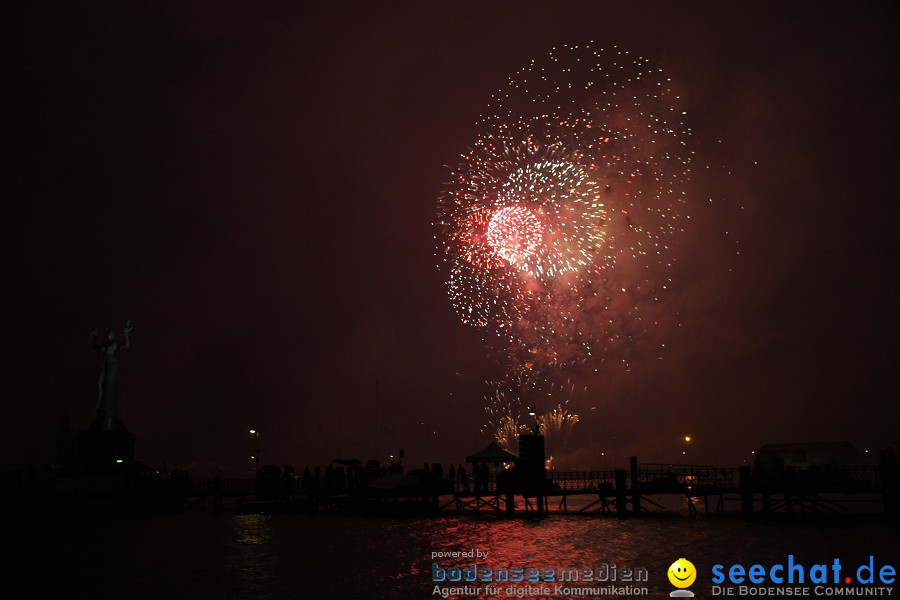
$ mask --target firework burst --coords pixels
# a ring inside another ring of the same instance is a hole
[[[487,422],[482,432],[493,436],[503,448],[515,452],[517,451],[519,434],[529,432],[536,423],[541,434],[547,438],[546,447],[551,450],[565,445],[573,427],[579,420],[579,416],[570,412],[569,402],[575,391],[574,385],[570,379],[563,385],[558,385],[551,380],[533,371],[523,370],[516,376],[511,376],[499,381],[487,382],[490,392],[485,398],[485,410]],[[531,414],[535,407],[553,402],[557,407],[542,414]]]
[[[492,97],[488,113],[478,121],[479,133],[471,149],[460,157],[438,199],[438,224],[441,229],[438,251],[448,269],[448,288],[453,307],[462,321],[496,334],[508,361],[509,381],[496,387],[488,397],[489,424],[500,439],[520,426],[521,407],[512,406],[534,390],[534,383],[522,384],[523,373],[529,382],[546,378],[551,370],[584,362],[613,348],[629,344],[643,335],[642,307],[657,302],[668,286],[668,236],[680,230],[690,164],[689,135],[668,80],[646,60],[615,49],[611,51],[584,46],[555,49],[544,67],[533,61]]]

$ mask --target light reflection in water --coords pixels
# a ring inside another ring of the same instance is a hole
[[[236,551],[232,558],[231,570],[237,577],[234,592],[246,590],[248,592],[262,593],[261,598],[268,598],[276,581],[272,581],[273,571],[272,567],[274,546],[271,524],[272,517],[267,515],[248,514],[235,516],[229,521],[233,531],[233,547]]]
[[[895,563],[900,540],[897,526],[873,517],[845,518],[835,515],[745,521],[736,517],[653,516],[637,519],[557,515],[541,518],[450,516],[439,518],[394,518],[323,515],[247,515],[195,513],[179,515],[147,515],[133,518],[102,515],[80,518],[54,518],[18,515],[5,523],[6,547],[17,549],[4,572],[27,580],[30,591],[50,591],[52,583],[64,582],[67,589],[95,589],[99,596],[137,598],[216,598],[403,599],[432,597],[431,563],[461,567],[471,559],[432,559],[431,552],[479,549],[489,555],[478,563],[489,568],[595,568],[605,564],[649,569],[648,593],[651,598],[667,597],[670,590],[664,574],[670,563],[681,556],[690,559],[700,571],[696,591],[708,596],[711,566],[718,563],[783,563],[791,553],[797,562],[830,562],[839,556],[842,564],[864,564],[871,553],[880,564]],[[46,577],[46,565],[53,565],[54,577]]]

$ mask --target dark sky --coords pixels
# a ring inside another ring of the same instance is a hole
[[[404,446],[410,462],[460,460],[489,441],[479,433],[486,380],[501,372],[480,333],[460,323],[452,311],[434,252],[436,198],[450,165],[474,141],[476,120],[495,91],[519,68],[561,44],[619,45],[664,68],[680,91],[697,152],[688,208],[692,225],[678,241],[678,275],[670,305],[684,323],[668,340],[665,360],[638,362],[629,371],[610,369],[586,382],[594,411],[578,425],[571,465],[596,466],[600,447],[649,461],[675,459],[682,434],[694,435],[693,461],[732,465],[766,442],[849,440],[862,450],[898,444],[896,232],[897,26],[888,4],[727,3],[320,3],[212,4],[50,6],[23,2],[2,8],[5,148],[3,243],[3,467],[48,461],[54,433],[65,413],[77,430],[93,421],[99,358],[88,345],[91,325],[105,329],[110,310],[135,322],[131,348],[121,355],[120,418],[138,438],[137,456],[152,466],[221,465],[239,474],[248,467],[250,426],[262,431],[263,462],[321,465],[339,454],[365,458]],[[381,432],[375,435],[375,380]]]

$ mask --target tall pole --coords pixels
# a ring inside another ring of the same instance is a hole
[[[259,431],[254,429],[249,429],[249,435],[251,440],[255,441],[255,450],[254,454],[252,458],[255,462],[255,468],[257,473],[259,472],[260,458],[259,459],[260,451],[260,435]]]
[[[378,412],[378,399],[379,383],[376,378],[375,385],[374,397],[375,419],[374,424],[375,428],[374,435],[374,449],[373,449],[376,454],[376,456],[380,456],[380,450],[378,444],[379,431]]]
[[[337,452],[339,458],[343,458],[342,449],[342,406],[339,410],[338,436],[338,454]]]

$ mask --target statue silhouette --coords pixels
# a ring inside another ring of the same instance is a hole
[[[104,431],[112,431],[116,421],[116,392],[118,361],[116,353],[130,346],[129,334],[133,329],[133,323],[128,319],[123,330],[124,343],[117,342],[112,321],[111,320],[107,334],[107,340],[103,343],[98,343],[98,328],[94,327],[91,333],[92,347],[103,356],[103,360],[98,378],[98,400],[96,410]]]

